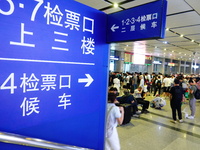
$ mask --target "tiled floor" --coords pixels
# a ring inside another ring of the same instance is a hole
[[[182,119],[185,121],[182,123],[177,123],[175,124],[171,122],[172,118],[170,104],[169,99],[166,99],[167,105],[160,110],[155,109],[153,108],[149,108],[150,113],[146,114],[140,114],[140,118],[136,118],[132,117],[131,122],[125,125],[117,127],[121,145],[121,150],[200,150],[200,102],[197,100],[196,107],[196,116],[194,120],[187,119]],[[151,101],[153,98],[152,96],[149,96],[145,99]],[[181,107],[184,108],[188,105],[188,101]],[[184,113],[182,117],[184,118]]]

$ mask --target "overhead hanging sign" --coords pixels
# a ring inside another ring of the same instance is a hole
[[[153,64],[162,64],[162,61],[153,61]]]
[[[169,61],[168,66],[172,66],[170,67],[175,66],[175,63],[170,62]]]
[[[139,6],[126,10],[115,13],[108,15],[107,36],[107,42],[109,43],[114,42],[133,41],[138,40],[164,38],[165,33],[166,15],[167,5],[167,1],[165,0],[160,0],[154,2]]]
[[[0,93],[1,97],[0,102],[1,109],[0,110],[0,131],[15,133],[27,136],[40,138],[60,143],[95,149],[104,149],[104,132],[106,105],[108,62],[108,46],[106,43],[106,14],[74,1],[75,0],[30,0],[26,1],[20,0],[0,0],[0,16],[1,20],[0,25],[0,68]],[[3,150],[1,143],[0,146]]]

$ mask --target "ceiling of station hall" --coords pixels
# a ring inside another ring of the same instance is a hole
[[[110,48],[114,50],[135,53],[136,49],[140,54],[150,55],[158,57],[169,58],[177,60],[189,61],[190,62],[194,60],[198,63],[200,63],[200,0],[168,0],[167,14],[165,39],[157,39],[141,41],[135,41],[119,43],[112,43]],[[74,0],[79,2],[109,14],[125,10],[134,7],[156,1],[157,0]],[[118,3],[119,7],[114,9],[113,5],[114,3]]]

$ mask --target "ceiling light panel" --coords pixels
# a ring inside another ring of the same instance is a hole
[[[188,41],[182,41],[178,42],[170,42],[173,44],[179,46],[184,46],[185,44],[185,46],[198,45],[196,43]]]
[[[183,51],[187,52],[188,52],[188,51],[178,47],[173,47],[172,49],[176,52],[178,53],[181,52],[181,54],[185,52]],[[170,47],[170,49],[171,49],[171,48]]]
[[[160,47],[164,50],[165,49],[172,48],[173,46],[169,44],[165,44],[161,42],[160,43],[155,45],[155,46]]]
[[[122,6],[121,4],[122,7],[127,9],[141,5],[155,1],[157,0],[135,0],[135,1],[123,4]]]
[[[184,48],[190,49],[199,48],[197,44],[197,46],[195,45],[184,45]]]
[[[195,40],[199,43],[199,47],[200,45],[200,39]]]
[[[198,42],[200,38],[200,35],[195,35],[191,36],[188,36],[189,38],[195,40],[193,41]]]
[[[172,29],[174,31],[178,33],[184,34],[186,36],[192,34],[198,34],[199,33],[200,35],[200,25],[195,25],[197,26],[189,26],[180,28],[176,28]]]
[[[102,11],[105,12],[107,14],[109,14],[117,12],[122,10],[122,9],[118,7],[119,8],[112,8]]]
[[[181,12],[191,10],[193,9],[183,0],[167,0],[168,1],[168,5],[167,9],[168,7],[167,14],[172,14]]]
[[[200,24],[200,16],[194,11],[190,12],[189,12],[176,15],[168,16],[167,19],[167,27],[172,28],[179,27],[190,26],[196,24]]]
[[[151,45],[154,44],[160,44],[162,42],[155,40],[147,40],[146,43]]]
[[[195,47],[197,48],[191,49],[190,48],[191,51],[198,52],[200,55],[199,50],[199,48]]]
[[[174,37],[175,36],[176,37],[178,35],[170,31],[166,31],[165,33],[165,37]]]
[[[186,39],[182,38],[178,36],[179,37],[171,37],[167,38],[167,37],[164,39],[160,39],[158,40],[164,41],[168,41],[169,43],[177,41],[179,42],[180,41],[189,41]]]
[[[185,0],[188,4],[200,14],[200,6],[199,8],[200,4],[200,1],[198,0]]]
[[[102,1],[98,0],[74,0],[76,1],[89,6],[94,8],[99,9],[107,7],[111,5],[112,4],[107,3],[109,2],[104,1],[100,0]]]
[[[125,0],[109,0],[110,2],[115,3],[123,2]]]

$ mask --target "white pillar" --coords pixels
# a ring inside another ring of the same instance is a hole
[[[152,58],[152,62],[150,66],[148,66],[148,73],[151,74],[154,70],[154,66],[153,62],[154,60],[154,56],[150,57]]]
[[[179,60],[178,65],[178,72],[180,75],[181,71],[181,60]]]
[[[115,56],[119,57],[119,60],[116,60],[115,63],[115,71],[119,72],[123,72],[124,60],[123,62],[124,58],[124,52],[118,51],[116,51]]]
[[[192,71],[193,67],[192,69],[193,63],[193,59],[190,66],[190,71],[191,69],[190,74],[194,73]]]
[[[184,63],[184,69],[183,74],[186,74],[186,60]]]
[[[162,64],[162,69],[161,73],[164,74],[165,74],[165,58],[162,59],[162,63],[161,66]]]

